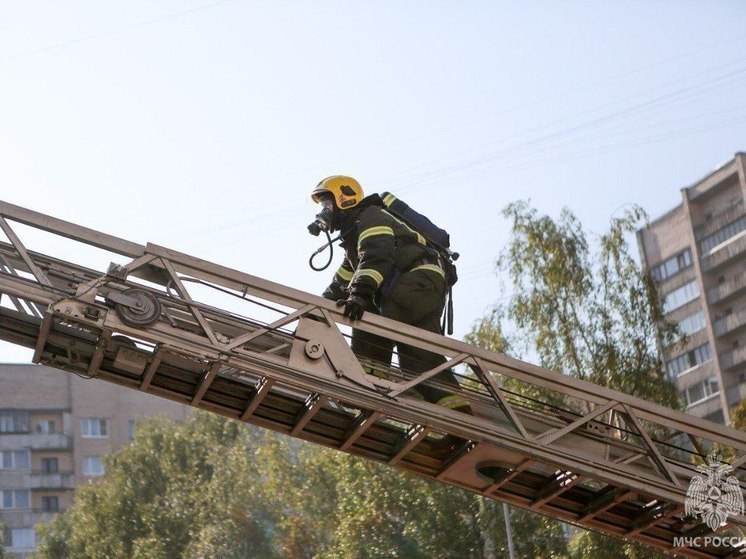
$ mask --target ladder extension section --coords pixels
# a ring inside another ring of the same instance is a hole
[[[34,349],[34,362],[139,390],[390,465],[582,527],[650,545],[680,556],[703,558],[738,557],[739,547],[692,545],[697,537],[737,535],[746,525],[746,516],[733,514],[715,533],[699,519],[684,514],[688,485],[713,444],[729,453],[743,495],[746,484],[746,433],[473,346],[367,313],[357,328],[446,357],[461,381],[458,390],[436,380],[443,367],[417,374],[386,366],[384,374],[369,374],[349,347],[350,323],[329,300],[153,244],[144,246],[0,201],[0,227],[7,238],[0,243],[0,339]],[[416,389],[420,383],[456,394],[470,401],[473,416],[423,401]],[[58,258],[35,250],[25,244],[52,238],[55,253],[60,243],[78,243],[82,251],[59,250]],[[94,259],[92,267],[67,261],[68,253]]]

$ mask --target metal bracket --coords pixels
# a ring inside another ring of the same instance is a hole
[[[120,304],[129,307],[133,309],[139,310],[143,308],[142,303],[136,299],[119,292],[114,291],[110,291],[105,297],[108,302]]]
[[[307,369],[313,369],[329,378],[343,379],[378,392],[390,392],[396,387],[396,383],[367,375],[334,322],[325,313],[326,323],[304,316],[300,317],[295,341],[291,350],[290,365]],[[324,340],[323,345],[317,340]],[[326,355],[326,359],[320,358]]]
[[[108,311],[105,307],[97,305],[92,305],[87,302],[74,299],[69,299],[65,298],[57,301],[50,306],[51,311],[64,317],[68,317],[94,323],[100,326],[103,325],[104,320]]]

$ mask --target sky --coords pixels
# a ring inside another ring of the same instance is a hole
[[[680,191],[746,148],[746,2],[738,0],[666,1],[471,1],[129,0],[0,2],[0,199],[140,243],[152,242],[313,293],[321,293],[341,258],[341,249],[327,272],[312,272],[306,260],[321,242],[305,231],[317,210],[308,195],[321,178],[335,173],[356,176],[367,193],[391,191],[450,232],[461,278],[454,291],[456,318],[454,337],[462,338],[477,318],[508,295],[494,271],[494,261],[508,240],[509,225],[500,212],[510,202],[526,198],[542,212],[556,217],[564,206],[574,211],[588,231],[600,233],[631,203],[639,204],[654,218],[679,203]],[[0,362],[29,362],[30,351],[1,343]],[[76,262],[80,254],[73,250],[52,255]],[[93,264],[105,271],[109,260]]]

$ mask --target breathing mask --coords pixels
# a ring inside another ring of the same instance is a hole
[[[321,231],[329,232],[333,231],[334,209],[334,199],[330,196],[323,196],[318,199],[318,202],[322,207],[321,211],[315,216],[315,220],[307,227],[310,234],[317,236],[319,235]]]

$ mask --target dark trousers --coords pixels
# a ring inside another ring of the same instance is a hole
[[[378,309],[370,310],[385,317],[435,333],[441,334],[440,318],[445,304],[446,287],[444,278],[432,270],[422,269],[403,273],[389,297],[382,298]],[[391,363],[395,341],[353,328],[351,347],[357,355],[388,367]],[[397,347],[400,367],[403,371],[416,374],[428,371],[446,362],[445,357],[407,344],[398,343]],[[413,388],[422,395],[426,401],[442,405],[452,409],[458,408],[462,411],[467,411],[468,403],[441,389],[420,384]],[[458,383],[452,371],[446,370],[433,378],[441,383],[459,387]]]

